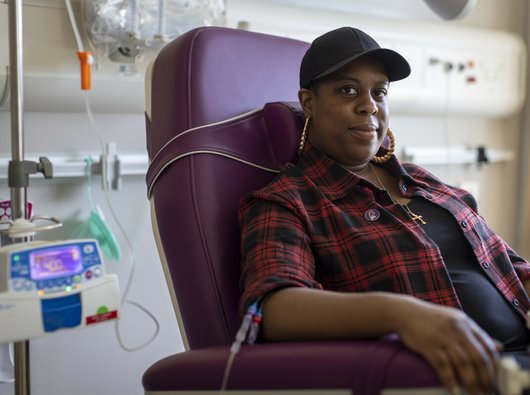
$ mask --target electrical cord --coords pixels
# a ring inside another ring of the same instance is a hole
[[[107,148],[102,134],[92,112],[89,95],[88,91],[83,91],[83,97],[87,116],[90,124],[98,139],[102,153],[101,166],[103,181],[103,190],[105,199],[110,212],[113,219],[117,225],[126,243],[128,248],[131,267],[121,299],[121,308],[126,303],[135,306],[153,320],[155,326],[155,330],[152,336],[142,344],[134,347],[127,347],[124,343],[121,336],[119,324],[120,322],[120,315],[115,322],[115,330],[118,343],[123,350],[130,352],[137,351],[144,348],[156,339],[160,331],[160,323],[152,312],[138,302],[127,300],[127,296],[131,287],[135,272],[136,262],[136,258],[133,246],[128,236],[115,211],[110,199],[108,191],[107,166]],[[66,6],[72,27],[79,51],[83,52],[83,46],[82,41],[72,9],[70,0],[65,0]]]

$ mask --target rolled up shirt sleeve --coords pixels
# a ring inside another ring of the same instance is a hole
[[[276,196],[261,196],[251,195],[242,199],[238,213],[241,235],[241,281],[242,295],[240,305],[240,311],[244,312],[251,303],[262,300],[273,292],[282,288],[291,287],[306,287],[322,289],[322,285],[315,280],[315,263],[310,241],[304,222],[296,211],[296,207],[290,207],[288,202]]]

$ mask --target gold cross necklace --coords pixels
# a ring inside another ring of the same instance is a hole
[[[426,224],[426,222],[423,218],[422,215],[419,215],[415,213],[409,208],[408,204],[403,204],[399,203],[395,197],[392,194],[385,186],[379,178],[377,174],[373,168],[371,164],[367,165],[370,167],[370,171],[380,185],[382,189],[386,191],[394,203],[399,205],[404,208],[404,209],[413,221],[417,221],[424,225]]]

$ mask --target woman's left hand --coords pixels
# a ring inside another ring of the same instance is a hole
[[[458,388],[463,387],[469,395],[491,394],[495,392],[497,366],[499,358],[498,343],[494,340],[461,310],[449,307],[437,305],[419,300],[415,300],[402,311],[397,329],[402,341],[407,347],[423,356],[432,366],[445,386],[453,393],[458,393]]]

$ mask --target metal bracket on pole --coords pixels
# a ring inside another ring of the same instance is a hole
[[[11,188],[27,188],[29,185],[29,175],[31,174],[42,173],[47,180],[53,178],[53,166],[47,157],[40,157],[39,162],[35,162],[26,160],[19,161],[11,160],[8,167],[8,186]]]

